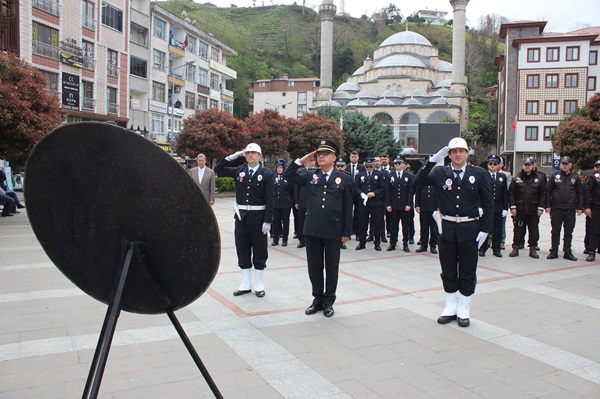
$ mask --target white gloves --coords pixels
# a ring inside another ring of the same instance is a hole
[[[507,216],[508,215],[508,211],[506,210],[502,210],[502,216],[503,218]]]
[[[476,239],[476,240],[478,243],[478,249],[481,248],[481,247],[486,240],[487,240],[489,233],[483,232],[480,231],[477,236]]]
[[[262,232],[264,235],[268,234],[271,228],[271,223],[268,223],[264,222],[262,226]]]
[[[242,150],[226,157],[227,160],[229,161],[233,161],[238,158],[244,154],[244,151]]]
[[[368,200],[368,196],[364,193],[361,193],[361,197],[363,200],[363,205],[366,206]]]
[[[484,212],[483,213],[483,209],[479,207],[478,209],[479,215],[479,217],[482,217]]]
[[[443,161],[448,153],[450,147],[446,146],[444,147],[434,155],[429,158],[429,162],[434,162],[436,163],[443,162]]]

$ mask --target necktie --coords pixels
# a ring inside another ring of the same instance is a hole
[[[323,177],[325,182],[327,182],[328,174],[324,174]]]
[[[496,176],[494,172],[492,175],[493,182],[495,183],[496,181]]]
[[[351,165],[351,170],[352,176],[355,176],[355,165]]]
[[[252,178],[254,173],[253,169],[249,169],[249,179],[250,179]]]
[[[461,181],[462,180],[460,174],[461,176],[462,170],[460,169],[458,170],[454,170],[454,172],[456,177],[456,181],[459,185]]]
[[[371,174],[372,173],[367,173],[367,177],[369,181],[370,180]]]

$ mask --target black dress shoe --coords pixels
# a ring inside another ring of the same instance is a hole
[[[414,242],[415,244],[414,239],[411,238],[409,241],[409,244],[414,244]]]
[[[22,209],[26,207],[25,206],[21,204],[18,204],[17,207],[18,209]]]
[[[379,245],[375,245],[374,249],[377,251],[381,251],[381,246]]]
[[[524,249],[524,245],[519,245],[519,249]]]
[[[386,243],[389,241],[384,237],[386,236],[382,236],[381,241],[381,242]]]
[[[437,254],[438,252],[436,248],[434,247],[432,247],[431,246],[430,251],[432,254]]]
[[[373,237],[372,236],[368,236],[366,239],[366,242],[370,242],[373,241]]]
[[[564,254],[563,258],[572,261],[577,261],[577,258],[573,255],[571,251],[569,250],[570,251],[565,251]]]
[[[479,252],[479,256],[482,257],[486,256],[485,255],[485,251],[484,250],[480,250]]]
[[[417,245],[422,246],[422,242],[420,239],[418,242],[417,240]]]
[[[270,245],[275,246],[277,246],[279,244],[278,241],[279,240],[273,240],[272,244]]]
[[[366,248],[367,247],[363,244],[359,244],[355,249],[356,250],[361,250]]]
[[[540,251],[540,247],[536,245],[534,248],[536,251]]]
[[[403,251],[406,252],[410,252],[410,250],[407,244],[404,244],[403,247]]]
[[[465,319],[459,318],[457,317],[458,326],[461,327],[469,327],[470,325],[470,319],[468,318],[463,318]]]
[[[307,315],[311,315],[316,313],[321,310],[323,310],[323,305],[319,303],[313,303],[305,310],[305,314]]]
[[[437,320],[437,323],[440,324],[447,324],[451,322],[452,321],[457,319],[457,316],[455,315],[449,315],[447,316],[439,316]]]
[[[391,245],[385,250],[389,252],[391,251],[394,251],[396,249],[395,245]]]
[[[587,254],[585,255],[589,254],[589,250],[588,249],[584,249],[583,254]]]
[[[298,234],[296,233],[294,233],[293,236],[294,239],[297,239],[298,238]]]
[[[9,213],[8,214],[4,214],[3,212],[2,216],[5,217],[13,216],[13,215]]]
[[[325,317],[332,317],[334,314],[334,310],[332,305],[331,305],[328,304],[323,306],[324,314]]]
[[[306,246],[306,244],[304,243],[299,243],[297,246],[297,248],[302,248]]]
[[[547,259],[554,259],[558,258],[558,253],[555,251],[551,251],[547,257]]]
[[[497,252],[493,252],[493,256],[501,258],[502,256],[501,252],[499,251],[495,251]]]
[[[418,248],[414,251],[418,253],[427,252],[427,248],[426,246],[422,246]]]
[[[347,248],[347,246],[345,245],[341,245],[341,249],[346,250]]]
[[[233,295],[235,296],[239,296],[250,293],[252,291],[250,290],[238,290],[234,291]]]
[[[261,291],[256,291],[255,294],[257,297],[261,298],[265,296],[265,291],[263,290]]]
[[[20,212],[16,210],[15,210],[10,213],[14,214],[20,214]]]

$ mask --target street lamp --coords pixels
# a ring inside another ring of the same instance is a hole
[[[195,64],[195,60],[186,62],[186,63],[177,67],[168,67],[168,82],[171,95],[168,102],[172,103],[171,104],[171,110],[170,115],[168,112],[168,119],[170,123],[170,132],[167,134],[171,136],[170,140],[168,137],[168,140],[171,145],[171,155],[173,155],[173,150],[172,141],[174,138],[174,112],[175,104],[173,100],[175,92],[174,94],[175,85],[173,81],[172,77],[176,75],[172,74],[175,70]]]

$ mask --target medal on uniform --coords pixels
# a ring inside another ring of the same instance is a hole
[[[447,179],[445,183],[445,186],[443,188],[448,190],[452,190],[452,183],[453,183],[452,179]]]
[[[376,181],[378,179],[378,175],[375,175],[374,178]]]
[[[516,177],[516,183],[521,183],[522,181],[523,180],[519,177]],[[535,181],[536,182],[539,180],[536,178]]]
[[[534,180],[535,183],[538,183],[539,181],[538,177],[537,179],[536,177]],[[517,181],[518,183],[522,181],[521,180],[520,178],[516,178],[519,180]]]
[[[390,182],[393,184],[395,182],[395,178],[393,177],[391,177]]]
[[[408,177],[405,177],[404,181],[405,179],[405,182],[408,182]]]
[[[503,178],[501,177],[500,176],[498,180],[501,182],[503,182]]]
[[[598,173],[594,176],[597,178],[600,178],[600,173]]]
[[[556,175],[555,176],[555,182],[560,182],[561,180],[561,178],[559,174],[558,174]]]
[[[576,179],[575,178],[571,178],[571,184],[575,184]]]
[[[240,172],[238,176],[238,180],[241,182],[242,182],[244,175],[245,177],[245,172]]]
[[[262,175],[258,175],[257,180],[260,182],[262,180],[263,176]]]
[[[474,184],[475,180],[476,180],[474,176],[470,176],[469,178],[469,182],[472,184]],[[501,179],[500,181],[502,181]]]
[[[315,185],[318,184],[318,178],[317,174],[313,174],[311,182],[311,184]]]
[[[335,183],[339,185],[341,183],[342,179],[340,177],[336,177],[335,182]]]
[[[361,183],[364,183],[365,179],[365,177],[363,176],[361,176]]]

